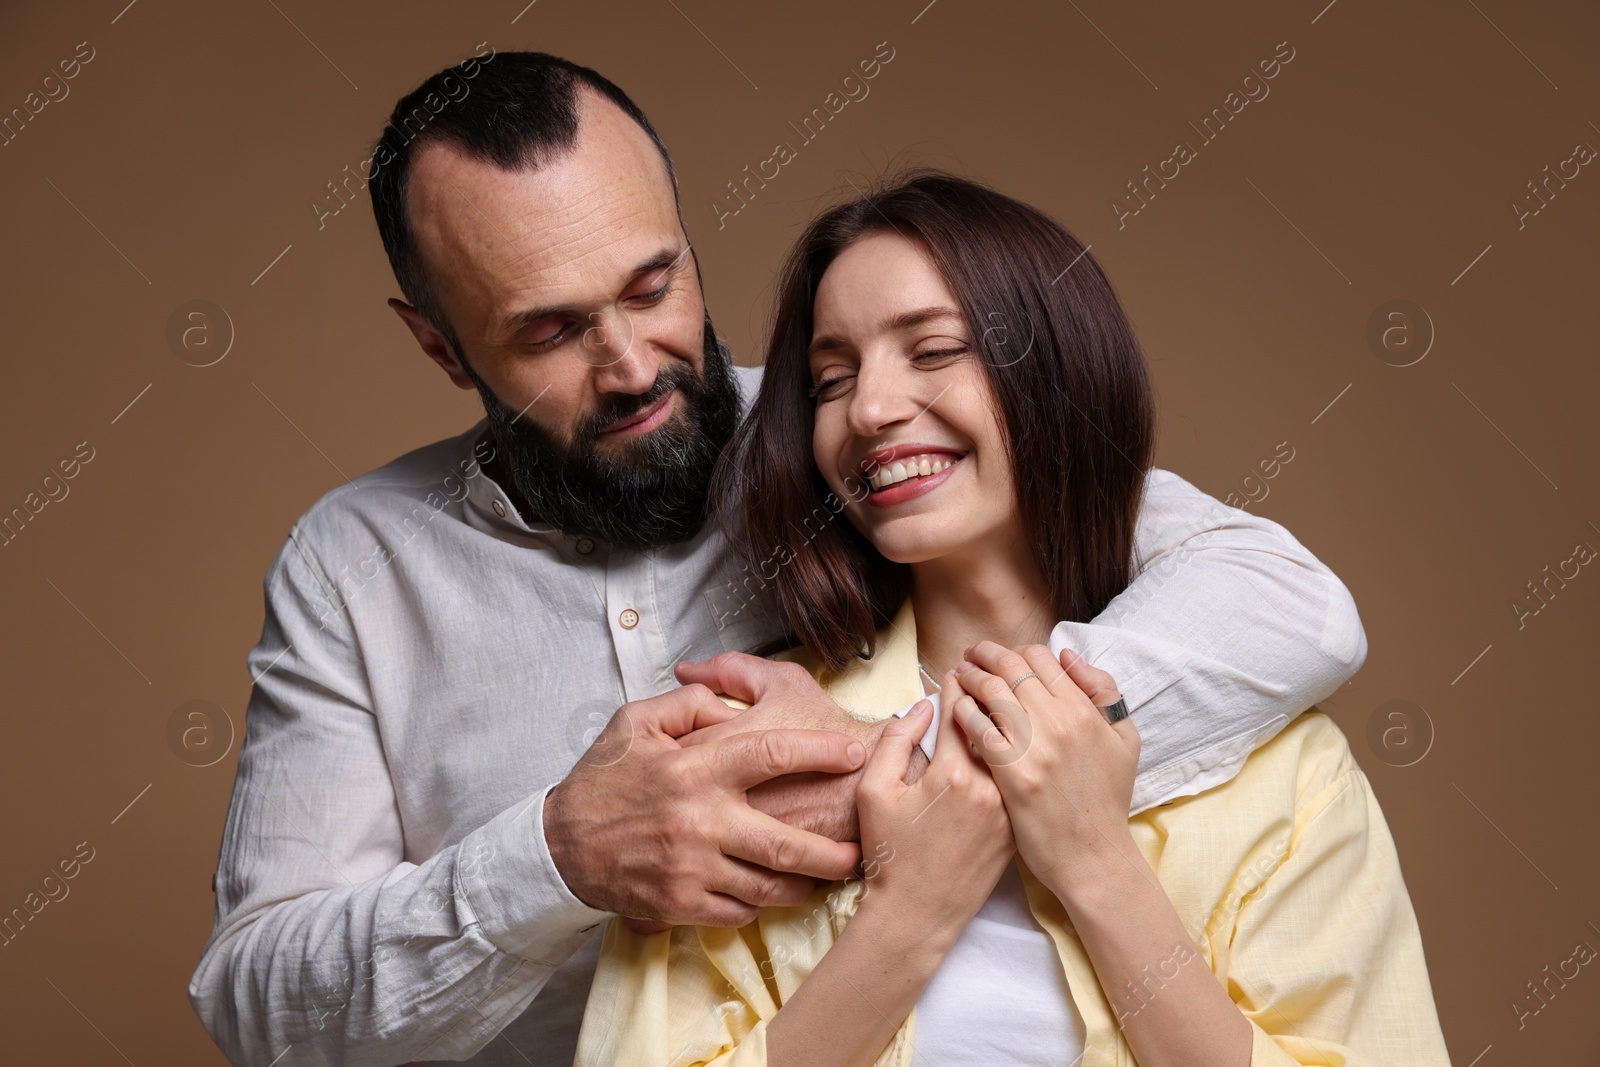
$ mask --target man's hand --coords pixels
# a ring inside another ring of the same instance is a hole
[[[861,743],[869,755],[876,747],[887,722],[864,722],[849,715],[825,694],[809,673],[799,664],[779,662],[730,651],[705,661],[679,663],[677,673],[680,682],[704,684],[713,691],[750,703],[750,708],[715,724],[701,727],[679,739],[682,745],[691,746],[753,732],[780,729],[820,729],[848,733]],[[783,822],[840,841],[859,841],[856,791],[862,770],[847,773],[797,773],[774,779],[749,791],[749,804]],[[915,745],[904,777],[912,783],[918,780],[928,765],[927,756]]]
[[[865,747],[841,732],[787,728],[736,734],[685,747],[676,738],[726,721],[737,713],[703,685],[691,684],[660,697],[623,705],[566,779],[548,793],[543,813],[546,841],[557,870],[572,893],[590,907],[668,923],[734,927],[752,922],[761,906],[800,904],[814,888],[814,879],[838,880],[848,876],[859,860],[859,849],[788,825],[748,805],[745,792],[773,778],[808,772],[840,774],[857,770],[865,762]]]

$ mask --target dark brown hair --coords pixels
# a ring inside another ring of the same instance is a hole
[[[920,244],[957,299],[989,383],[1014,473],[1021,524],[1059,620],[1088,621],[1129,583],[1134,528],[1154,444],[1153,398],[1144,359],[1109,280],[1079,241],[1048,214],[976,183],[939,172],[917,172],[825,212],[808,227],[781,269],[774,322],[759,396],[723,457],[716,486],[725,528],[741,556],[776,592],[794,635],[830,670],[874,649],[876,632],[902,605],[910,589],[910,567],[885,559],[841,514],[844,506],[817,471],[812,450],[814,411],[809,360],[815,294],[828,265],[851,243],[869,234],[894,232]]]

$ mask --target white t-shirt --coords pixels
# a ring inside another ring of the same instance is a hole
[[[917,1001],[914,1056],[917,1067],[973,1067],[1003,1064],[1019,1067],[1066,1067],[1077,1063],[1084,1051],[1085,1027],[1072,999],[1056,947],[1031,913],[1019,871],[1012,862],[974,918],[967,925]],[[936,714],[920,745],[931,759],[938,721],[939,698],[933,695]]]
[[[1055,945],[1032,916],[1018,869],[1011,863],[984,905],[963,931],[917,1002],[914,1056],[917,1067],[984,1067],[1001,1064],[1017,1067],[1070,1067],[1082,1057],[1086,1028],[1073,1002]]]

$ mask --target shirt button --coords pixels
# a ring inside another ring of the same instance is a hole
[[[595,544],[593,540],[588,537],[581,537],[576,541],[575,548],[581,554],[589,554],[593,551]]]
[[[497,499],[492,502],[492,508],[498,517],[504,518],[507,514],[505,506],[500,500]]]
[[[624,629],[630,630],[636,627],[640,621],[640,617],[637,611],[631,608],[623,610],[619,616],[619,622]]]

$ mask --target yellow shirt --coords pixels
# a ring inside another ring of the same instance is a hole
[[[1129,820],[1132,834],[1208,964],[1253,1026],[1252,1067],[1319,1065],[1330,1067],[1449,1067],[1416,921],[1384,817],[1340,730],[1314,710],[1302,715],[1250,756],[1235,779],[1206,792],[1141,812]],[[864,884],[859,878],[819,888],[803,906],[767,909],[743,929],[680,927],[653,935],[636,935],[615,919],[609,924],[580,1035],[577,1067],[619,1064],[629,1067],[751,1067],[765,1063],[766,1025],[815,966],[857,909]],[[1104,991],[1063,906],[1018,860],[1031,910],[1056,947],[1087,1037],[1080,1067],[1127,1067],[1135,1062],[1118,1026],[1193,950],[1187,949],[1147,971],[1144,988]],[[830,677],[798,652],[839,705],[860,718],[880,719],[922,696],[910,604],[879,637],[877,655]],[[915,1022],[913,1010],[876,1063],[881,1067],[911,1067]]]

